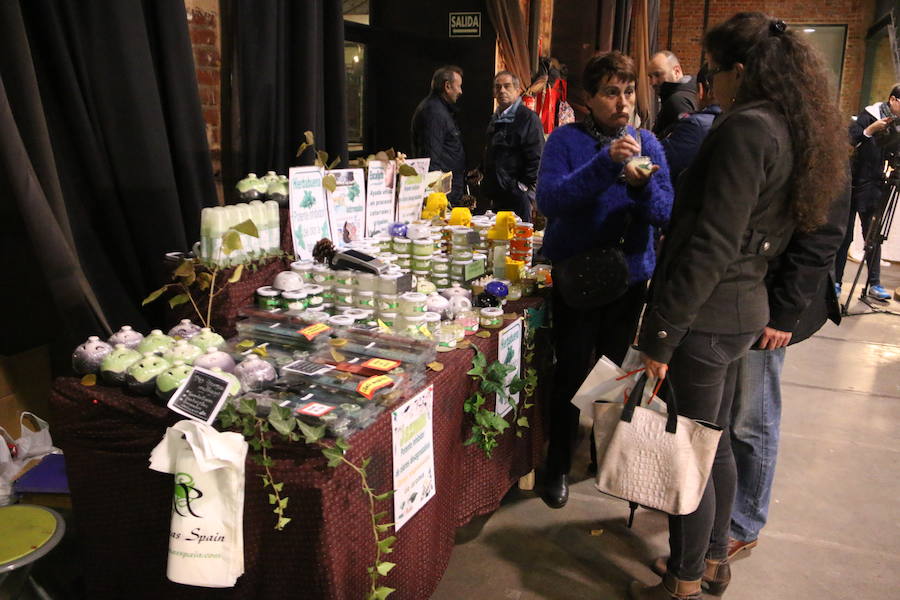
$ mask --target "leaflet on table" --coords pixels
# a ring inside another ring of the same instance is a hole
[[[393,222],[395,211],[396,161],[372,161],[368,162],[366,209],[366,235],[370,237],[386,232],[389,225]]]
[[[521,367],[521,354],[523,322],[521,317],[501,330],[498,336],[498,358],[504,365],[511,365],[516,368],[506,376],[505,385],[508,387],[513,378],[520,375]],[[510,400],[498,398],[495,409],[497,415],[504,416],[512,410],[513,402],[518,403],[520,394],[510,394]]]
[[[396,532],[433,497],[436,489],[434,463],[433,434],[433,386],[428,386],[392,413],[394,527]]]
[[[396,222],[412,222],[418,220],[421,216],[423,200],[425,195],[425,178],[430,162],[430,157],[420,159],[407,159],[404,163],[416,169],[417,175],[413,176],[398,176],[398,184]]]
[[[338,169],[328,171],[326,175],[333,175],[336,181],[336,187],[334,191],[326,190],[326,195],[331,227],[331,239],[337,246],[365,237],[366,209],[365,177],[363,169]]]
[[[321,238],[332,238],[328,209],[322,182],[324,171],[319,167],[312,166],[308,167],[294,167],[289,169],[290,189],[290,225],[293,238],[294,255],[302,259],[309,259],[314,246]]]

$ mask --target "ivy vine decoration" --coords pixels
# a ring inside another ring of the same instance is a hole
[[[474,422],[470,438],[465,441],[464,445],[477,444],[489,459],[494,449],[499,445],[499,438],[510,425],[510,422],[485,406],[488,397],[493,394],[495,398],[495,403],[505,400],[513,406],[513,421],[516,426],[516,437],[522,437],[522,429],[530,427],[525,411],[534,405],[521,397],[518,401],[512,396],[524,391],[528,397],[532,395],[537,383],[537,377],[535,369],[527,369],[525,378],[514,376],[507,387],[506,378],[516,367],[495,361],[488,365],[486,357],[476,346],[472,346],[475,352],[472,362],[472,368],[467,372],[478,384],[476,392],[464,402],[464,411],[473,415]]]
[[[366,457],[358,464],[348,459],[345,454],[351,447],[344,438],[338,438],[332,444],[324,440],[325,426],[312,426],[295,417],[289,408],[273,405],[267,418],[257,416],[257,404],[255,399],[243,397],[236,405],[229,403],[219,412],[218,419],[224,429],[239,428],[251,448],[250,458],[265,470],[261,477],[264,489],[270,489],[268,500],[276,517],[275,529],[281,531],[292,521],[287,515],[289,497],[284,494],[284,482],[276,482],[271,471],[274,462],[268,452],[272,447],[272,436],[278,436],[285,441],[296,442],[302,440],[307,444],[318,447],[327,461],[327,465],[333,469],[345,464],[358,475],[362,490],[368,499],[375,553],[374,564],[366,568],[370,578],[370,588],[365,600],[383,600],[395,590],[379,584],[379,579],[387,575],[397,565],[382,558],[386,555],[392,553],[397,537],[389,534],[395,523],[386,522],[389,511],[376,512],[378,505],[392,497],[393,490],[379,494],[370,486],[367,476],[367,467],[372,459]]]
[[[179,292],[168,299],[170,309],[190,301],[203,327],[211,327],[213,300],[231,284],[238,282],[241,278],[245,264],[237,264],[231,276],[224,280],[219,279],[223,255],[227,256],[235,251],[243,249],[241,234],[258,238],[259,232],[253,221],[248,219],[228,229],[221,237],[219,254],[212,265],[205,263],[198,257],[183,259],[172,275],[173,282],[165,285],[149,294],[142,302],[142,306],[154,301],[167,292],[174,291]],[[201,310],[200,303],[203,292],[207,294],[205,310]],[[251,269],[255,269],[255,264],[251,262]]]
[[[341,161],[341,157],[337,156],[334,160],[329,163],[329,155],[325,150],[317,150],[314,133],[308,130],[304,132],[304,140],[300,145],[296,153],[296,157],[300,157],[307,149],[313,149],[315,157],[313,165],[325,168],[327,170],[331,170],[338,166]],[[337,187],[337,182],[335,177],[329,174],[323,177],[322,184],[328,191],[333,193]]]

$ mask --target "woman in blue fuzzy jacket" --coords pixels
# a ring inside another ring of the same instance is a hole
[[[553,336],[557,362],[543,500],[552,508],[561,508],[568,499],[567,476],[578,426],[578,409],[569,403],[599,356],[604,355],[620,364],[634,339],[649,280],[655,268],[654,227],[665,227],[673,204],[673,192],[663,149],[652,133],[627,126],[634,112],[636,77],[633,60],[617,51],[592,58],[584,69],[583,86],[590,96],[586,102],[591,114],[582,122],[557,128],[546,142],[538,175],[536,204],[549,221],[544,240],[544,254],[553,261],[560,261],[598,247],[615,247],[624,234],[623,249],[629,269],[628,292],[601,308],[588,311],[569,307],[557,291],[554,295]],[[649,170],[642,170],[628,160],[641,155],[650,157],[654,166]]]

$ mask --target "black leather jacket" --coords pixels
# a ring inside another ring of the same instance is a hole
[[[482,164],[483,179],[481,189],[483,195],[495,209],[499,208],[506,210],[514,209],[523,197],[533,198],[541,155],[544,143],[544,138],[539,116],[520,102],[511,120],[502,117],[498,119],[492,118],[486,133],[486,143]]]
[[[434,171],[452,172],[452,189],[447,199],[454,204],[460,199],[464,191],[464,180],[466,161],[462,138],[455,116],[459,109],[455,104],[447,103],[439,94],[431,94],[420,102],[413,115],[411,126],[411,144],[412,154],[409,158],[431,158],[429,170]]]

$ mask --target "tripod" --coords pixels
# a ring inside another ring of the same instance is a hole
[[[868,296],[868,280],[861,288],[860,301],[867,306],[869,310],[853,313],[849,312],[849,306],[860,278],[863,267],[869,262],[870,257],[874,256],[876,251],[888,237],[897,206],[898,196],[900,196],[900,153],[892,153],[885,164],[882,186],[882,194],[870,222],[870,226],[865,240],[864,255],[859,265],[846,301],[842,307],[841,312],[843,316],[856,316],[868,314],[888,314],[900,316],[900,312],[895,311],[884,308],[881,302]]]

